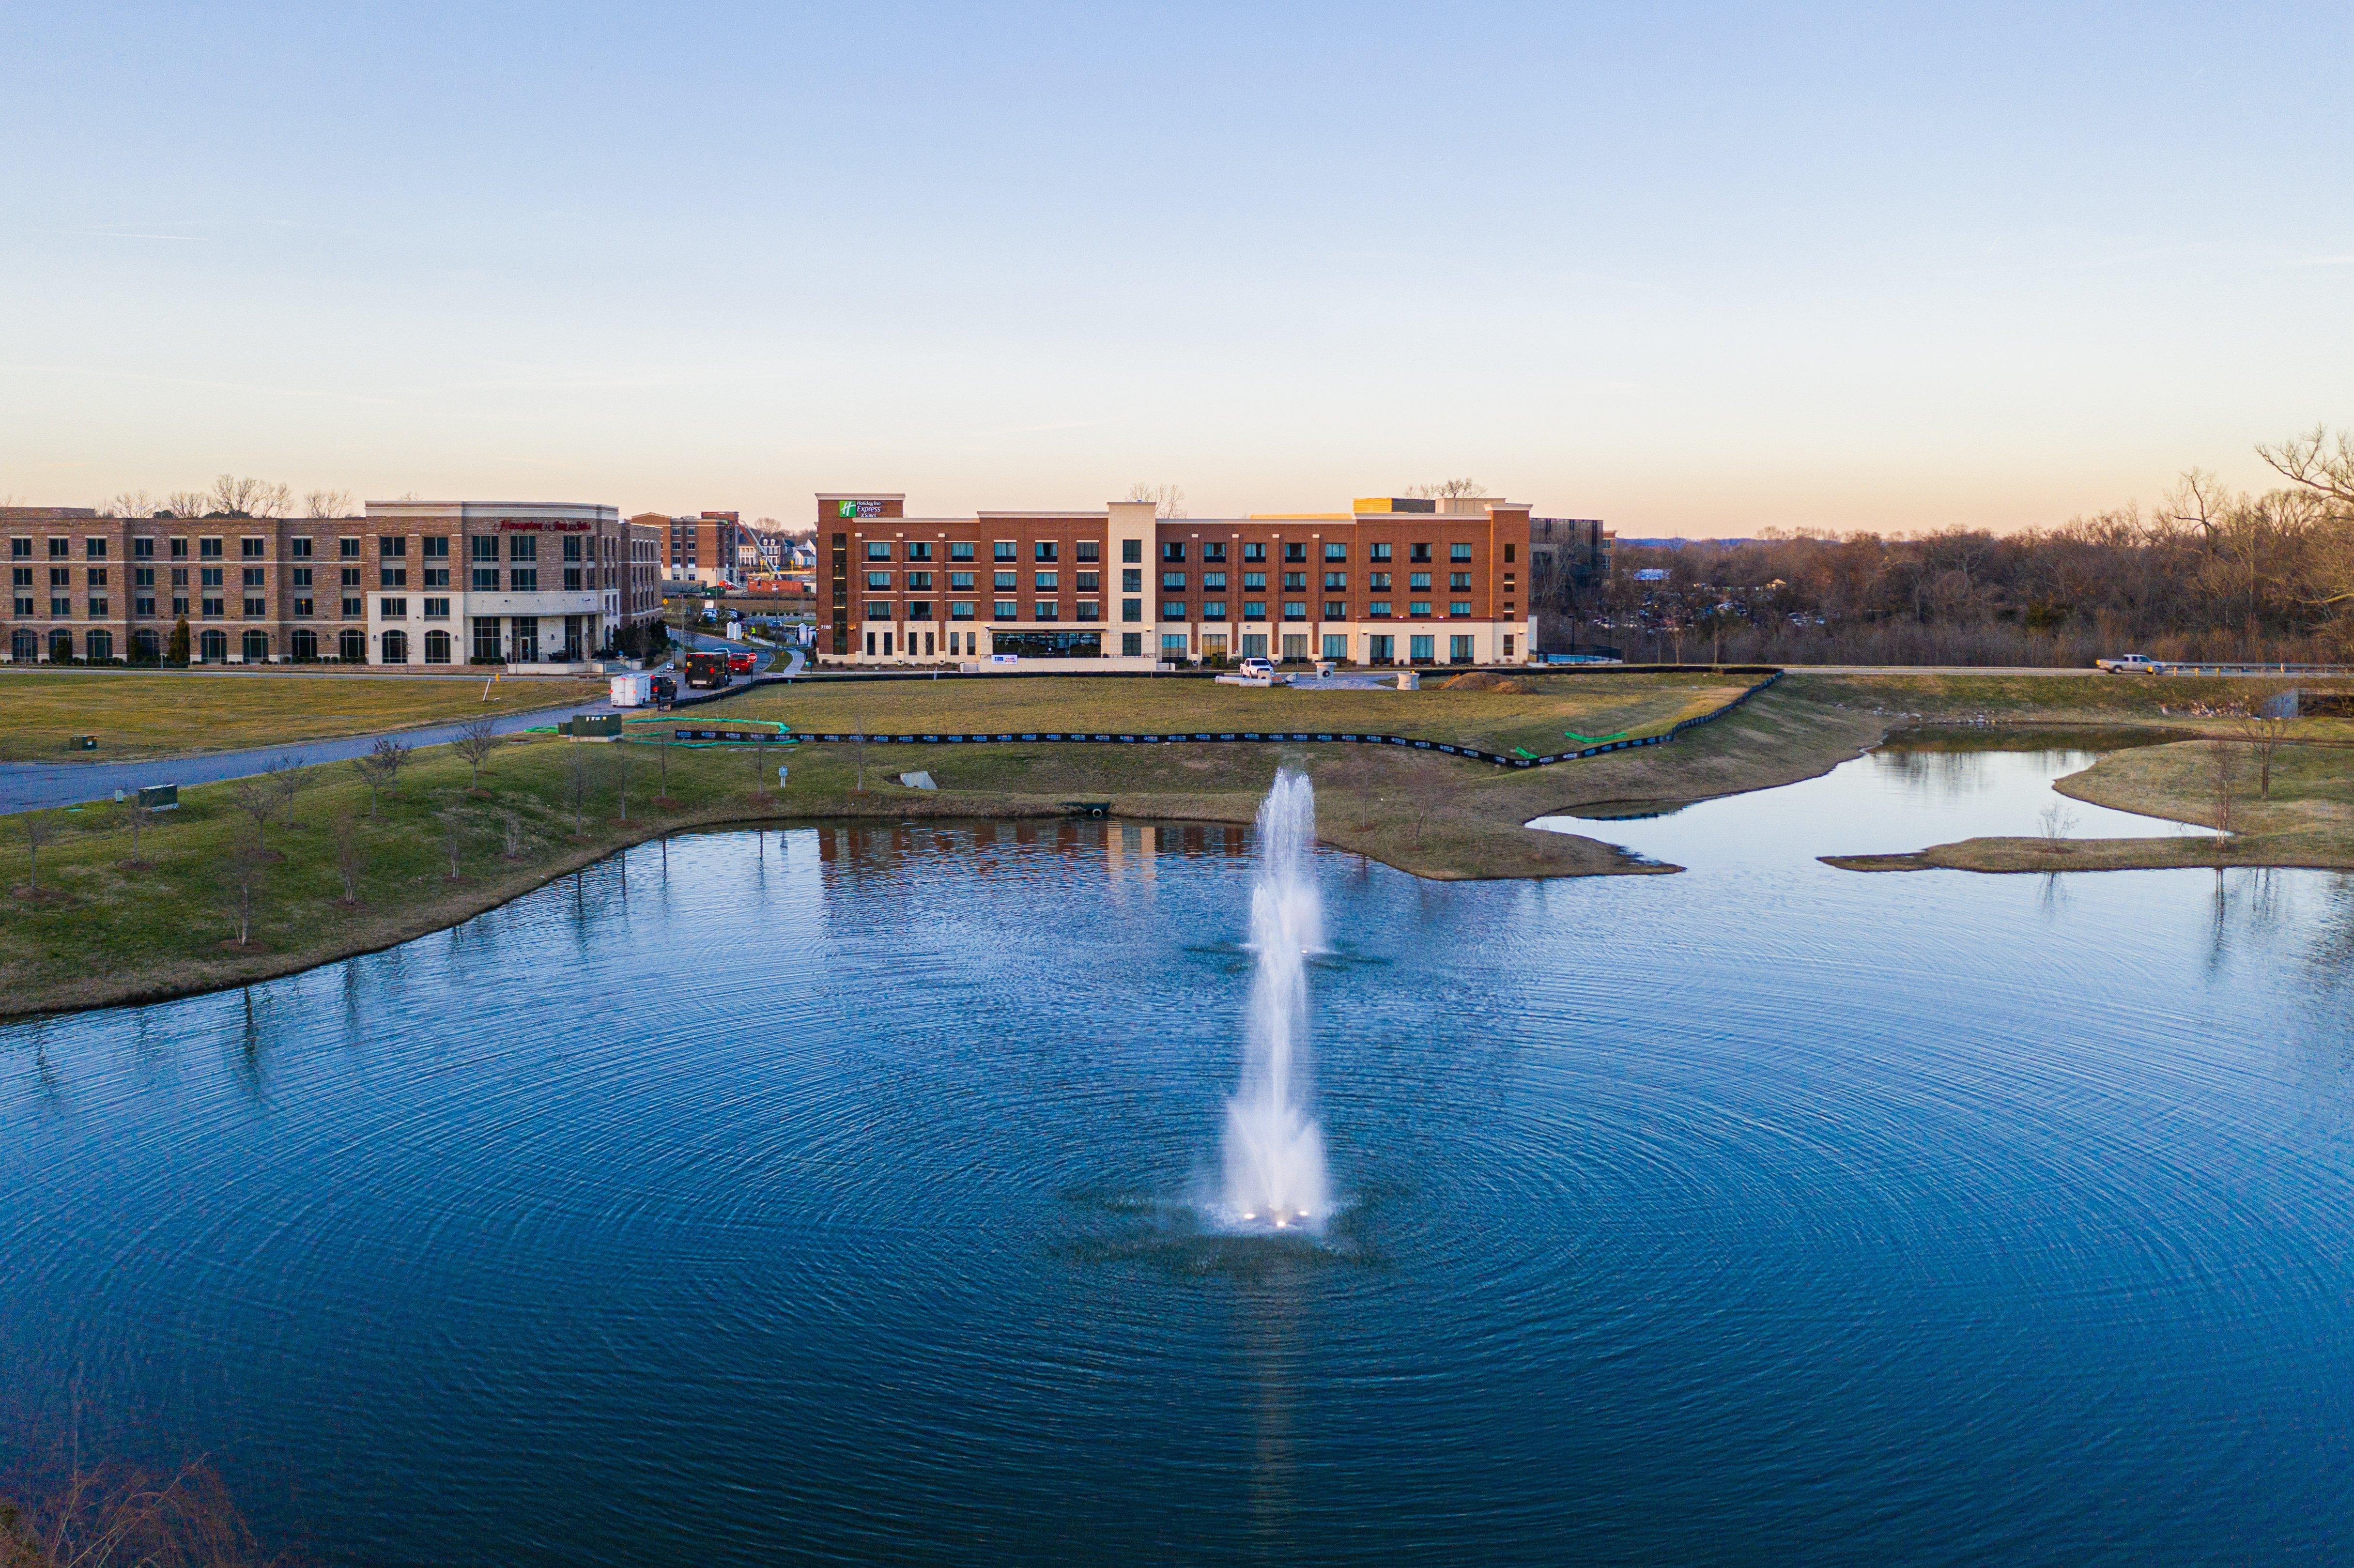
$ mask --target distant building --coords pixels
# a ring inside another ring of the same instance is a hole
[[[0,655],[16,663],[159,659],[179,620],[190,623],[190,657],[200,662],[339,662],[393,666],[451,665],[477,660],[519,663],[578,662],[659,615],[659,537],[622,523],[613,507],[568,503],[370,501],[362,517],[289,519],[227,514],[117,518],[78,508],[0,508],[12,587],[0,624]]]
[[[1259,656],[1289,661],[1325,659],[1382,665],[1516,662],[1528,657],[1529,505],[1493,498],[1363,498],[1346,513],[1162,519],[1150,502],[1113,502],[1099,509],[992,511],[962,517],[907,517],[899,493],[841,493],[818,495],[820,654],[854,663],[905,663],[1013,654],[1025,661],[1105,661],[1108,667],[1150,669],[1154,663]]]
[[[696,582],[721,587],[741,584],[744,573],[744,529],[736,512],[705,512],[693,515],[672,516],[653,512],[632,516],[631,523],[656,530],[664,540],[663,565],[670,580]]]

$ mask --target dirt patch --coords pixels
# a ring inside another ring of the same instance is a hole
[[[1443,683],[1441,689],[1484,692],[1522,695],[1534,694],[1536,689],[1522,680],[1493,672],[1479,671],[1458,675]]]

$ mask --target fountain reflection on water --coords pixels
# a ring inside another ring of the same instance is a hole
[[[1320,900],[1309,862],[1314,840],[1314,795],[1306,774],[1288,768],[1280,771],[1257,816],[1260,861],[1252,889],[1250,945],[1256,961],[1243,1075],[1228,1108],[1225,1142],[1224,1216],[1228,1223],[1255,1229],[1320,1228],[1330,1213],[1328,1179],[1321,1131],[1309,1109],[1312,1097],[1307,1058],[1307,959],[1323,948]]]

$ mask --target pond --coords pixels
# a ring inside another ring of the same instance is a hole
[[[1308,972],[1316,1103],[1339,1212],[1320,1239],[1224,1234],[1201,1222],[1249,1008],[1250,835],[1237,828],[1069,822],[807,828],[651,843],[451,932],[244,992],[0,1030],[0,1388],[34,1427],[77,1409],[83,1448],[160,1460],[209,1453],[261,1522],[337,1563],[555,1564],[922,1559],[993,1562],[2137,1562],[2342,1558],[2354,1507],[2354,882],[2320,873],[2154,872],[2059,878],[1836,872],[1811,858],[2035,828],[2068,755],[1876,753],[1823,779],[1643,820],[1565,824],[1692,869],[1676,876],[1439,885],[1327,850],[1310,856],[1330,948]],[[2158,831],[2078,808],[2078,832]]]

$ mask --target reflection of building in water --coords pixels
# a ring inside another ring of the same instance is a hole
[[[1158,831],[1155,824],[1127,821],[1106,824],[1106,857],[1108,873],[1115,882],[1126,872],[1132,872],[1143,880],[1153,880],[1155,874],[1154,863],[1158,851]]]

